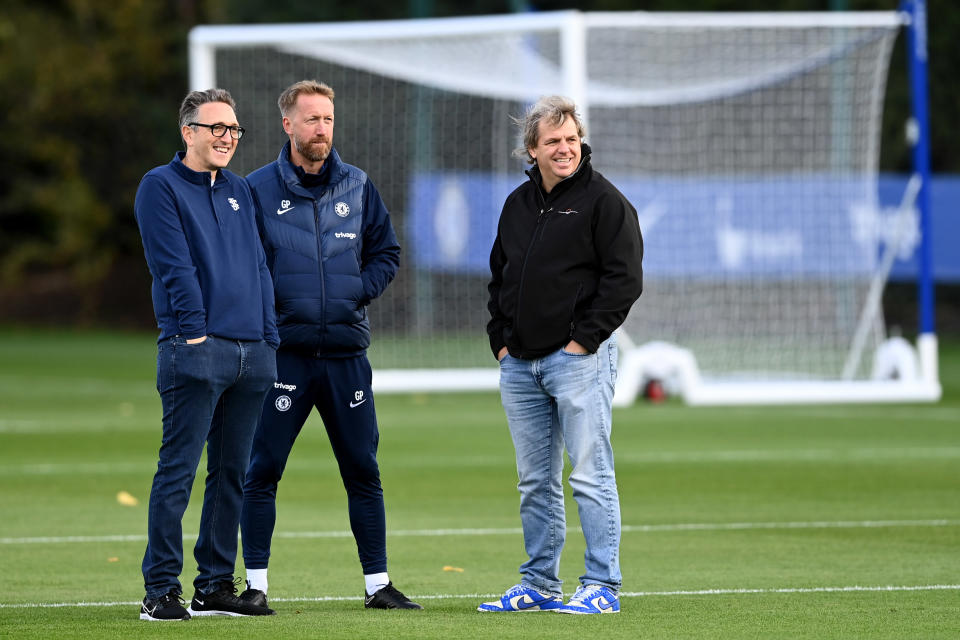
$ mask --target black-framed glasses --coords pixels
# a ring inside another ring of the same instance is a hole
[[[208,128],[214,137],[222,137],[229,129],[231,137],[235,140],[239,140],[245,132],[245,128],[238,126],[230,126],[223,124],[206,124],[194,122],[189,122],[187,126],[196,126]]]

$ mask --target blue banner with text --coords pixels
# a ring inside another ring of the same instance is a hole
[[[873,194],[863,179],[783,176],[742,179],[623,178],[606,174],[636,208],[645,240],[645,272],[651,276],[785,278],[873,274],[887,243],[896,242],[898,249],[891,280],[913,281],[917,274],[917,249],[921,240],[916,209],[900,210],[908,176],[882,175]],[[488,274],[488,258],[503,200],[519,183],[519,179],[480,173],[434,171],[414,176],[406,222],[406,239],[417,269],[480,275]],[[960,282],[960,176],[936,176],[931,184],[934,275],[939,282]]]

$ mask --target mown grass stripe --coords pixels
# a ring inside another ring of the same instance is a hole
[[[960,459],[960,447],[890,447],[884,448],[764,450],[694,451],[676,452],[627,452],[616,455],[617,463],[679,464],[692,463],[795,462],[883,462],[892,461]],[[156,463],[152,457],[141,462],[73,462],[67,463],[41,462],[3,465],[0,469],[0,476],[89,474],[136,473],[150,472]],[[503,459],[492,457],[474,458],[473,463],[495,466],[503,465]],[[316,464],[302,456],[290,469],[316,469]],[[0,432],[4,432],[1,420],[0,422]]]
[[[960,525],[960,519],[925,519],[919,520],[814,521],[804,522],[746,522],[724,523],[680,523],[656,525],[624,525],[621,530],[626,533],[699,531],[805,529],[923,527],[947,527]],[[147,536],[142,534],[127,535],[75,536],[0,537],[0,544],[47,544],[125,542],[146,542]],[[392,537],[422,537],[506,535],[522,534],[522,529],[516,528],[476,528],[395,530],[387,533]],[[350,530],[337,531],[276,532],[274,538],[295,539],[351,538],[354,534]],[[183,534],[184,540],[195,540],[198,534]],[[567,532],[580,532],[580,527],[569,527]]]

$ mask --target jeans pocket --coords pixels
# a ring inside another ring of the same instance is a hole
[[[277,379],[277,352],[267,343],[263,340],[256,341],[245,341],[241,344],[244,355],[244,362],[243,375],[252,384],[256,386],[263,385],[263,389],[269,389]]]
[[[200,343],[188,344],[185,338],[179,336],[174,338],[173,349],[173,365],[178,377],[182,376],[191,380],[211,380],[213,375],[213,363],[217,359],[214,354],[211,336],[207,336],[206,340]]]
[[[615,340],[611,340],[607,345],[609,357],[609,364],[611,381],[615,386],[618,375],[618,362],[619,350]]]
[[[277,366],[277,361],[276,350],[266,342],[261,340],[257,344],[260,351],[265,362],[265,369],[267,378],[269,383],[268,387],[278,379]]]

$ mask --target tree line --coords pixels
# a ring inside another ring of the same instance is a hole
[[[0,268],[0,321],[40,321],[143,326],[142,319],[151,317],[148,283],[131,204],[142,173],[170,158],[181,145],[176,125],[177,108],[188,86],[187,34],[197,24],[340,21],[505,13],[520,10],[615,10],[682,11],[885,10],[895,9],[895,0],[598,0],[577,3],[560,1],[410,0],[406,3],[366,0],[343,3],[318,3],[314,0],[170,0],[166,2],[66,0],[6,0],[0,12],[0,107],[4,116],[0,138]],[[960,30],[960,6],[949,0],[928,0],[933,171],[960,174],[960,156],[954,152],[960,140],[960,87],[950,72],[960,64],[960,49],[952,39]],[[884,113],[881,171],[904,172],[910,168],[910,151],[903,134],[909,110],[903,36],[893,54]]]

